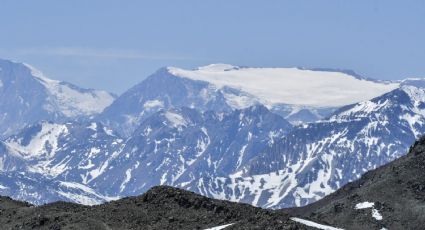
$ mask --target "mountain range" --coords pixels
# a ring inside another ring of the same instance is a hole
[[[341,230],[374,229],[378,230],[393,229],[422,229],[425,218],[423,210],[425,203],[424,197],[425,189],[424,173],[425,151],[425,140],[423,136],[411,146],[407,154],[392,162],[366,173],[358,180],[348,183],[333,193],[316,202],[303,207],[274,210],[257,208],[250,205],[207,198],[191,192],[167,186],[155,186],[142,195],[133,197],[129,197],[95,206],[87,206],[64,202],[56,202],[45,205],[35,206],[25,202],[16,201],[6,197],[0,197],[0,223],[3,228],[12,229],[203,229],[207,230],[230,229],[274,229],[301,230],[308,229]]]
[[[171,185],[214,198],[246,203],[265,208],[280,208],[307,205],[320,199],[361,176],[365,173],[404,155],[412,142],[424,133],[425,105],[425,85],[423,79],[408,79],[394,82],[371,80],[350,72],[324,69],[282,68],[255,68],[216,64],[189,71],[173,67],[162,68],[115,99],[113,94],[102,91],[81,89],[71,84],[48,79],[30,65],[1,60],[0,65],[1,94],[0,101],[3,118],[0,123],[1,139],[0,146],[0,194],[37,204],[42,204],[60,200],[86,204],[97,204],[127,196],[139,195],[158,185]]]

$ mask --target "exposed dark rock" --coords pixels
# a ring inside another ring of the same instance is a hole
[[[3,196],[0,200],[1,211],[0,216],[0,224],[3,229],[201,229],[233,223],[228,229],[307,229],[290,220],[288,215],[278,211],[266,210],[247,205],[206,198],[194,193],[166,186],[159,186],[153,188],[143,195],[136,197],[130,197],[96,206],[86,206],[63,202],[57,202],[41,206],[32,206],[26,203],[14,201]]]
[[[393,162],[365,174],[358,180],[346,185],[339,190],[317,202],[302,208],[286,210],[294,215],[303,215],[307,218],[331,225],[344,227],[346,229],[424,229],[425,217],[425,137],[422,137],[412,145],[408,154]],[[382,220],[375,219],[372,215],[372,208],[360,209],[355,209],[356,204],[367,202],[374,202],[373,209],[376,209],[382,216]]]

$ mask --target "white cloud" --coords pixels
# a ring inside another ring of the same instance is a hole
[[[159,60],[187,60],[192,58],[182,56],[174,55],[156,55],[146,54],[142,52],[136,50],[122,49],[96,49],[92,48],[72,47],[46,47],[42,48],[23,48],[11,51],[13,53],[19,55],[34,55],[53,56],[84,57],[97,58],[120,59],[136,59]]]

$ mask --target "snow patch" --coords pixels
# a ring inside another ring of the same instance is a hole
[[[125,171],[127,172],[125,172],[126,176],[124,180],[120,186],[120,192],[123,192],[126,187],[127,184],[130,180],[132,176],[132,172],[133,170],[138,168],[140,164],[138,160],[135,165],[133,166],[135,167],[129,168]]]
[[[230,226],[234,224],[232,223],[230,224],[222,225],[206,229],[203,230],[220,230]]]
[[[355,209],[365,209],[372,208],[372,217],[376,219],[377,220],[382,220],[383,218],[382,216],[377,209],[373,208],[374,207],[374,203],[372,202],[364,202],[356,204]]]
[[[238,95],[230,93],[223,92],[223,96],[225,97],[227,104],[231,107],[235,109],[242,109],[247,108],[251,106],[255,105],[259,103],[257,99],[256,100],[254,96],[242,95]]]
[[[145,110],[146,109],[150,109],[158,107],[162,107],[160,108],[164,107],[164,103],[162,101],[158,100],[148,100],[150,101],[146,101],[143,106]]]
[[[356,204],[355,209],[363,209],[370,208],[374,207],[374,203],[372,202],[364,202]]]
[[[168,111],[165,113],[165,117],[166,117],[168,121],[170,121],[172,126],[174,127],[178,127],[185,126],[187,125],[187,121],[179,114],[172,112]]]
[[[302,224],[307,226],[323,230],[343,230],[342,228],[338,228],[321,224],[315,223],[315,222],[303,219],[294,217],[293,217],[289,219],[291,219],[291,220]]]
[[[59,194],[77,203],[83,204],[86,205],[96,205],[102,203],[106,201],[110,201],[119,199],[119,197],[110,197],[104,196],[99,194],[91,188],[81,184],[73,182],[65,182],[61,181],[59,184],[63,187],[79,190],[83,192],[83,193],[76,194],[78,193],[65,192],[61,190],[58,191]]]
[[[98,130],[97,129],[97,123],[93,122],[90,124],[91,125],[86,128],[93,130],[94,131]]]
[[[53,157],[57,151],[58,145],[58,140],[59,136],[68,132],[68,128],[64,125],[59,125],[45,122],[41,124],[42,128],[31,140],[27,145],[22,145],[21,142],[23,140],[6,140],[5,144],[12,149],[14,153],[26,159],[33,158],[38,158],[43,156],[49,158]]]
[[[384,218],[382,216],[377,209],[372,209],[372,217],[376,219],[377,220],[381,220]]]

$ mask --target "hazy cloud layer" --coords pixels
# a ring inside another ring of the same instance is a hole
[[[147,54],[140,51],[127,49],[103,49],[80,47],[33,47],[31,48],[23,48],[15,50],[5,50],[5,52],[20,56],[36,55],[47,56],[53,56],[76,57],[102,58],[115,59],[134,59],[157,60],[188,60],[193,58],[178,55],[164,54]]]

